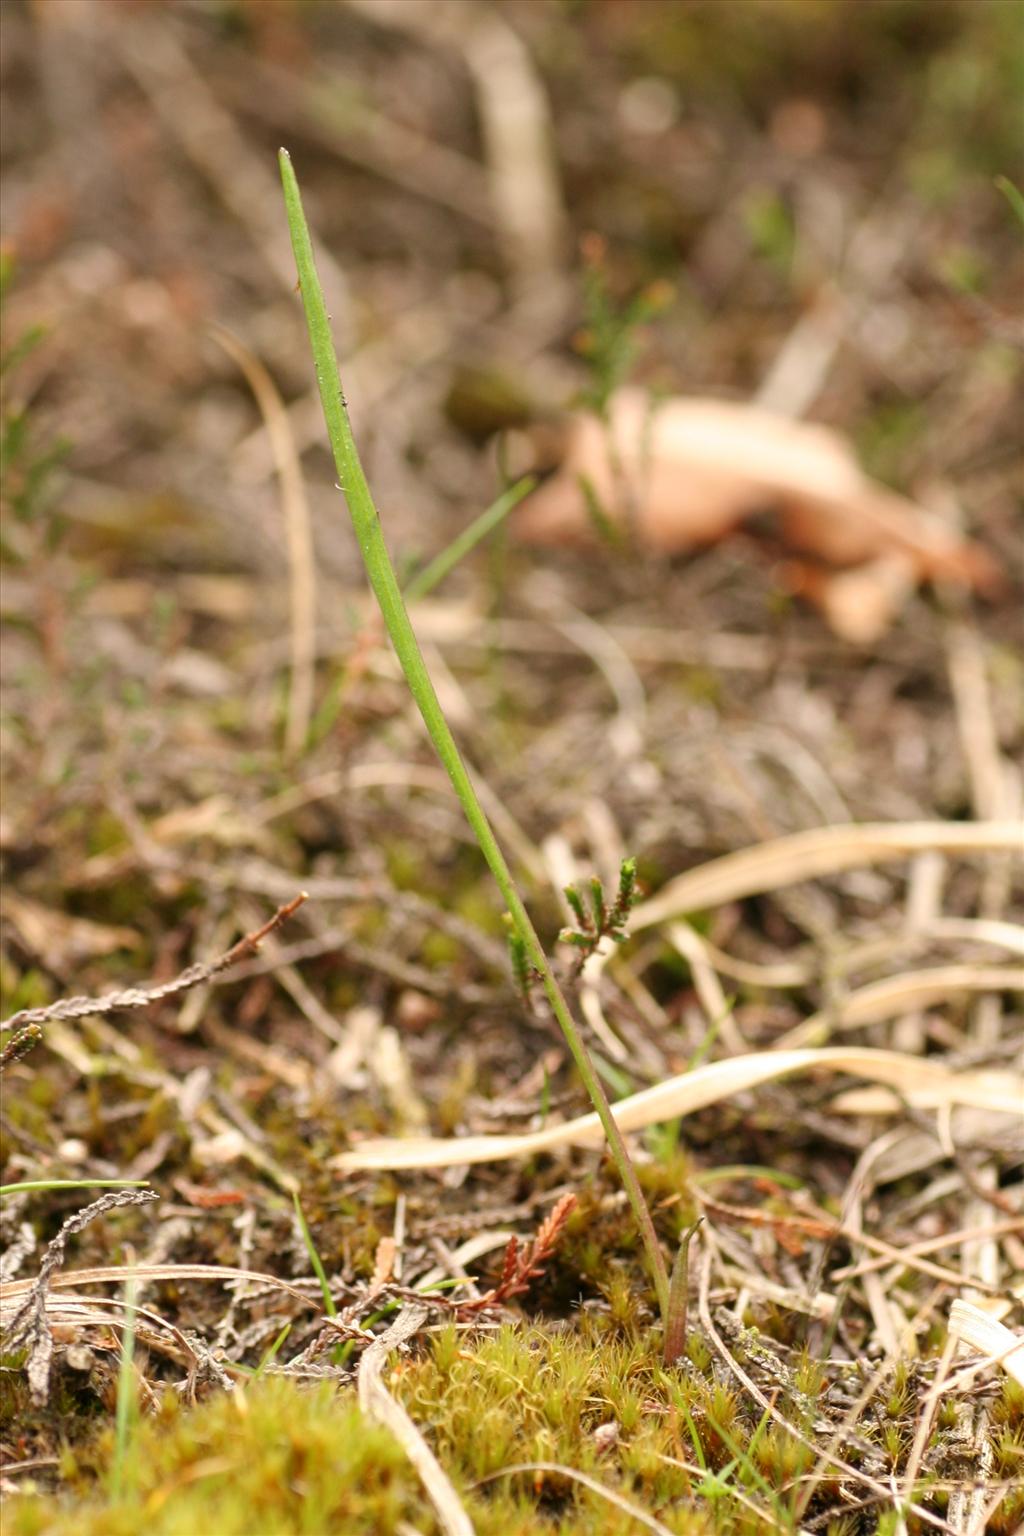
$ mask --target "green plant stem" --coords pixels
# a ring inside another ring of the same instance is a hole
[[[279,158],[288,220],[322,405],[339,481],[348,506],[369,579],[410,690],[524,946],[565,1037],[578,1070],[599,1117],[643,1240],[663,1319],[668,1317],[669,1280],[665,1262],[631,1159],[601,1083],[476,793],[441,709],[411,626],[384,540],[377,512],[360,461],[340,384],[338,365],[297,182],[288,152],[282,149]]]

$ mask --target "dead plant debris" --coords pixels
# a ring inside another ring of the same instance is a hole
[[[1018,159],[1013,6],[818,3],[813,28],[793,5],[531,3],[146,6],[4,6],[3,418],[0,1038],[0,1492],[10,1536],[277,1536],[286,1532],[613,1533],[1010,1536],[1024,1525],[1021,764],[1024,746],[1020,523],[1012,472],[1022,363],[1014,321],[1020,231],[996,181]],[[549,518],[545,546],[495,532],[413,611],[430,670],[549,951],[573,917],[580,941],[562,963],[670,1261],[693,1226],[683,1353],[665,1370],[650,1278],[563,1046],[529,978],[511,975],[501,912],[364,601],[321,434],[272,166],[282,138],[303,170],[357,430],[403,580],[448,546],[542,446],[563,461],[518,519]],[[610,894],[580,927],[564,888]],[[628,920],[607,908],[634,858]],[[585,540],[562,547],[553,496]],[[121,1180],[146,1187],[95,1196],[72,1186]],[[215,324],[239,339],[230,358],[207,340]]]

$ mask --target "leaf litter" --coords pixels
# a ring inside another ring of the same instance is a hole
[[[1019,625],[1012,594],[968,606],[1013,542],[1001,449],[1007,402],[983,309],[950,297],[929,316],[935,346],[872,355],[868,329],[835,364],[827,412],[864,420],[884,376],[930,402],[919,462],[939,477],[934,495],[896,497],[837,433],[716,400],[666,403],[665,519],[685,503],[700,466],[673,453],[718,411],[716,536],[691,560],[670,528],[627,559],[606,549],[506,553],[515,581],[484,571],[421,603],[416,620],[462,709],[460,730],[507,819],[551,943],[563,921],[543,850],[556,833],[582,879],[636,853],[644,894],[615,953],[588,960],[578,984],[621,1114],[641,1105],[632,1135],[662,1241],[671,1246],[698,1215],[686,1364],[671,1378],[657,1370],[647,1285],[613,1181],[580,1134],[580,1094],[544,1012],[526,1013],[503,965],[499,922],[339,549],[330,480],[307,461],[318,553],[317,690],[345,705],[294,766],[282,766],[282,678],[311,645],[291,627],[279,579],[286,536],[268,479],[253,478],[252,421],[233,376],[196,356],[196,303],[243,332],[250,313],[220,274],[240,274],[268,308],[245,344],[279,378],[294,432],[307,382],[280,262],[265,283],[258,207],[236,199],[212,263],[189,220],[132,224],[155,286],[136,277],[137,247],[64,245],[35,195],[35,238],[51,246],[45,293],[28,267],[14,319],[49,300],[79,369],[37,352],[33,387],[43,413],[98,426],[67,490],[73,541],[33,564],[30,527],[16,529],[27,562],[6,574],[4,859],[22,905],[3,914],[3,990],[17,1018],[2,1107],[5,1179],[149,1178],[162,1200],[70,1210],[67,1189],[5,1196],[3,1321],[32,1314],[36,1388],[50,1340],[48,1406],[32,1403],[22,1355],[3,1362],[3,1479],[18,1521],[102,1520],[103,1456],[130,1277],[136,1284],[136,1367],[154,1521],[193,1492],[250,1475],[222,1447],[258,1419],[266,1388],[298,1380],[354,1400],[360,1368],[399,1407],[449,1481],[445,1515],[412,1492],[391,1527],[469,1516],[477,1530],[536,1529],[539,1520],[690,1530],[711,1509],[740,1529],[876,1530],[883,1515],[941,1530],[1010,1530],[1019,1516],[1021,1226],[1018,971],[1020,944]],[[433,335],[358,357],[366,413],[398,389],[401,409],[376,411],[381,467],[397,487],[388,525],[403,548],[453,510],[450,486],[465,472],[474,513],[494,494],[490,466],[453,431],[432,459],[419,423],[436,433],[436,393],[415,358],[461,358],[467,338],[501,356],[504,336],[561,381],[567,363],[534,307],[432,287]],[[798,303],[768,287],[710,179],[705,247],[691,253],[713,319],[695,332],[692,377],[725,376],[746,399],[751,329],[760,355],[805,335]],[[148,185],[145,121],[209,73],[239,122],[228,41],[183,12],[173,48],[124,49],[143,94],[109,125],[127,184]],[[414,1156],[422,1128],[400,1086],[410,1084],[436,1145],[519,1147],[502,1162],[340,1172],[383,1138]],[[884,296],[919,331],[933,230],[911,231]],[[223,974],[202,962],[305,888],[286,940]],[[189,1456],[167,1417],[178,1401],[222,1418],[206,1457]],[[331,1323],[290,1206],[297,1183],[343,1329]],[[400,273],[366,264],[385,331],[408,297]],[[531,1245],[572,1198],[543,1274],[529,1276]],[[398,224],[383,189],[367,213],[379,248]],[[756,296],[753,310],[717,289],[731,261]],[[62,1233],[69,1253],[25,1278],[33,1253]],[[124,442],[140,445],[120,502],[111,492]],[[977,518],[969,540],[947,495],[950,474]],[[648,415],[647,395],[608,398],[623,423]],[[381,1507],[325,1518],[323,1529],[368,1528]],[[809,594],[833,627],[787,602],[786,592]],[[428,157],[427,203],[452,168]],[[615,147],[641,176],[646,139]],[[781,442],[794,452],[788,478],[770,465]],[[146,483],[174,487],[175,505],[139,493]],[[298,1398],[266,1399],[298,1422]],[[313,1458],[284,1476],[315,1483]],[[425,465],[412,496],[401,466]],[[852,529],[838,507],[869,507]]]

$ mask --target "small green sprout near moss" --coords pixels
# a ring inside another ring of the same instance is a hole
[[[1022,228],[1024,228],[1024,196],[1016,185],[1006,176],[1000,175],[995,177],[995,184],[1007,200]]]
[[[14,515],[0,536],[0,562],[28,566],[51,555],[63,536],[66,523],[53,508],[59,483],[56,472],[69,451],[70,443],[62,437],[46,446],[37,443],[31,405],[18,398],[10,383],[10,376],[47,335],[44,326],[33,326],[0,351],[0,380],[4,381],[0,405],[0,502]],[[0,312],[14,278],[15,262],[12,250],[0,247]]]
[[[685,1355],[687,1339],[688,1283],[689,1268],[688,1259],[690,1244],[703,1218],[699,1217],[682,1235],[672,1273],[670,1286],[668,1316],[666,1321],[663,1353],[665,1365],[671,1365]]]

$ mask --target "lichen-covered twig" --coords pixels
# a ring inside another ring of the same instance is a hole
[[[35,1282],[5,1331],[5,1345],[8,1350],[26,1340],[28,1344],[27,1376],[33,1401],[40,1405],[46,1402],[49,1385],[49,1372],[53,1349],[53,1340],[46,1318],[46,1303],[51,1277],[62,1264],[68,1238],[80,1232],[95,1218],[118,1206],[149,1203],[159,1198],[152,1190],[120,1190],[105,1194],[67,1219],[47,1247]]]
[[[97,999],[81,996],[59,1000],[49,1005],[22,1010],[0,1024],[0,1031],[42,1024],[52,1020],[66,1020],[108,1014],[116,1011],[134,1009],[165,1000],[204,982],[258,953],[261,943],[296,911],[307,900],[307,894],[302,892],[277,910],[271,918],[259,928],[243,937],[229,950],[214,960],[193,964],[171,981],[150,987],[130,987]],[[0,1065],[6,1065],[11,1049],[16,1043],[12,1041]]]

